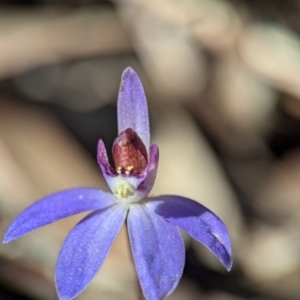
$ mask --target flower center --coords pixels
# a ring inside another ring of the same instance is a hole
[[[144,170],[147,165],[148,160],[146,147],[136,132],[130,128],[127,128],[125,131],[121,132],[115,140],[113,144],[112,150],[113,158],[116,170],[118,174],[126,174],[124,175],[136,174]]]
[[[125,182],[124,182],[117,186],[118,187],[114,190],[114,194],[115,194],[122,198],[126,198],[130,196],[134,195],[134,190],[132,186],[129,183]]]

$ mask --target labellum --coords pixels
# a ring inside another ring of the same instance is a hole
[[[132,128],[127,128],[125,131],[121,132],[115,140],[113,144],[112,151],[115,168],[118,174],[125,174],[127,175],[140,173],[142,171],[146,168],[148,161],[148,157],[146,148],[144,144],[136,132]]]

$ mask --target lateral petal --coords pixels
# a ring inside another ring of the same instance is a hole
[[[56,266],[56,274],[55,281],[59,299],[64,300],[68,300],[73,299],[84,290],[96,274],[104,261],[126,217],[127,209],[122,206],[115,205],[99,211],[96,211],[87,216],[74,227],[65,240],[61,249]]]
[[[232,268],[232,254],[229,234],[225,225],[215,214],[205,207],[197,202],[190,199],[178,196],[164,195],[166,196],[160,196],[149,200],[145,205],[157,214],[188,233],[190,235],[209,249],[220,261],[228,271]]]
[[[146,169],[147,175],[144,180],[140,182],[138,187],[136,192],[142,194],[141,198],[146,197],[152,189],[153,186],[156,178],[158,165],[159,157],[159,150],[157,145],[156,144],[152,144],[150,148],[150,155],[148,165]]]
[[[162,300],[172,292],[176,287],[182,275],[184,265],[185,253],[183,241],[177,228],[170,223],[148,209],[143,205],[133,205],[130,209],[127,221],[128,225],[128,230],[131,248],[134,261],[141,287],[144,295],[147,300]]]
[[[114,204],[116,200],[115,196],[110,193],[94,188],[74,188],[58,192],[45,197],[31,205],[18,215],[10,225],[6,232],[3,241],[3,245],[18,238],[32,231],[41,227],[72,215],[91,210],[106,208]]]
[[[142,84],[138,75],[132,68],[128,67],[124,71],[122,75],[118,98],[118,133],[120,133],[128,128],[132,128],[138,135],[142,140],[148,152],[149,151],[150,141],[150,133],[148,112],[148,108],[145,93]]]

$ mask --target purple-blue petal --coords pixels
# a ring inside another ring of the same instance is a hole
[[[58,192],[45,197],[31,205],[18,215],[10,225],[7,230],[4,237],[3,242],[5,244],[18,238],[36,229],[66,217],[83,212],[93,210],[109,207],[115,203],[116,199],[112,194],[95,188],[74,188]]]
[[[84,290],[96,274],[104,261],[109,251],[114,240],[121,228],[126,218],[127,210],[124,206],[114,205],[114,206],[98,211],[92,213],[86,217],[75,226],[69,234],[64,242],[59,255],[56,267],[56,276],[55,281],[59,299],[64,300],[73,299]]]
[[[198,241],[206,246],[221,262],[228,271],[232,268],[232,255],[230,239],[226,226],[215,214],[205,207],[197,202],[183,197],[165,195],[167,196],[160,196],[149,200],[145,205],[157,214],[185,231]]]
[[[155,181],[156,177],[159,159],[159,150],[157,145],[156,144],[152,144],[150,148],[150,150],[149,161],[146,169],[147,175],[144,180],[140,183],[139,184],[137,188],[138,192],[142,192],[147,196],[150,191],[151,191]]]
[[[122,75],[118,98],[118,132],[120,133],[128,128],[132,128],[139,136],[145,145],[147,151],[149,151],[150,141],[150,133],[148,111],[147,103],[145,93],[141,82],[139,77],[136,73],[132,68],[128,67],[124,71]]]
[[[97,160],[103,174],[106,180],[106,176],[110,176],[114,177],[118,176],[117,172],[111,167],[107,154],[106,148],[104,143],[101,139],[98,141],[97,156]]]
[[[147,300],[162,300],[172,292],[176,287],[182,275],[185,256],[184,244],[178,229],[169,222],[154,213],[143,205],[133,205],[130,209],[127,220],[129,237],[134,261],[140,284],[144,295]]]

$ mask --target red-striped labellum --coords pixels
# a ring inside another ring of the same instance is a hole
[[[140,173],[142,171],[146,168],[148,161],[148,157],[146,148],[143,142],[135,131],[128,127],[125,131],[121,132],[115,140],[113,144],[112,150],[113,158],[115,166],[117,173],[127,175]]]

